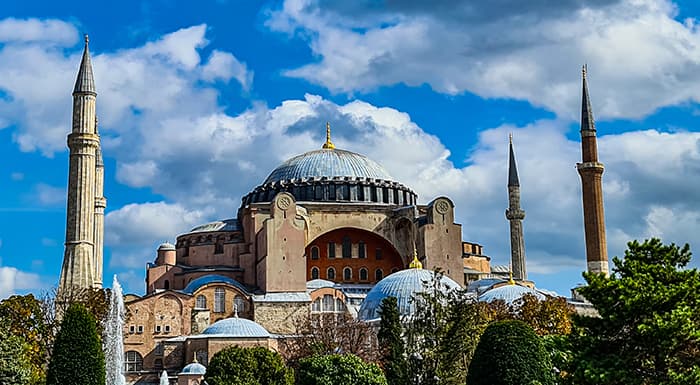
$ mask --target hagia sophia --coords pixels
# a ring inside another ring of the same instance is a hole
[[[273,169],[267,178],[243,197],[238,212],[225,219],[203,224],[177,236],[175,244],[162,243],[145,270],[145,296],[125,296],[129,316],[124,328],[124,366],[129,384],[156,384],[163,369],[181,385],[198,383],[211,356],[228,345],[263,346],[277,351],[280,341],[294,333],[296,324],[314,314],[330,313],[345,314],[369,322],[378,319],[377,310],[382,298],[396,296],[402,315],[411,315],[411,297],[440,270],[445,288],[466,288],[482,301],[502,300],[513,301],[528,292],[541,298],[552,293],[537,288],[527,277],[523,221],[526,213],[520,206],[520,189],[512,137],[509,145],[508,204],[504,219],[510,222],[511,268],[492,265],[481,244],[462,238],[462,225],[455,222],[455,206],[448,196],[431,197],[428,204],[419,204],[418,196],[409,186],[394,179],[381,165],[362,155],[337,148],[331,138],[331,127],[326,125],[326,140],[317,149],[295,156]],[[107,203],[103,195],[103,166],[95,111],[96,93],[87,39],[73,94],[73,126],[67,141],[70,151],[66,244],[59,289],[66,291],[76,287],[102,287],[103,213]],[[584,67],[581,132],[583,161],[576,165],[582,180],[586,252],[589,271],[608,273],[601,182],[603,166],[598,160],[595,128],[589,100]]]

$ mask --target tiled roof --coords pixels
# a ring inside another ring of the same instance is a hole
[[[204,335],[215,336],[224,336],[234,338],[269,338],[270,336],[269,332],[261,325],[253,321],[243,318],[233,317],[218,321],[205,329],[202,333]]]

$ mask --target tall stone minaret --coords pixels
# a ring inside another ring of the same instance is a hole
[[[587,68],[585,65],[582,70],[582,107],[581,126],[582,162],[577,164],[577,169],[581,177],[584,222],[587,263],[587,268],[589,272],[609,274],[603,203],[602,182],[602,175],[604,171],[604,165],[598,161],[596,130],[588,93],[587,80]]]
[[[101,147],[96,148],[95,190],[95,201],[94,224],[94,267],[95,265],[94,287],[102,287],[103,269],[103,249],[104,227],[104,211],[106,207],[106,199],[104,196],[104,165],[102,155]],[[95,131],[99,138],[97,119],[95,120]]]
[[[69,293],[76,289],[92,287],[101,286],[101,277],[97,276],[98,267],[101,263],[96,261],[95,225],[96,213],[96,206],[104,204],[102,200],[96,199],[96,194],[101,195],[102,188],[96,185],[97,173],[96,160],[100,146],[100,140],[96,130],[96,95],[87,37],[86,35],[83,55],[73,93],[73,106],[72,131],[68,136],[67,143],[70,151],[65,250],[59,285],[59,293]]]
[[[512,134],[509,137],[509,163],[508,186],[509,206],[505,213],[506,217],[510,223],[511,262],[512,268],[513,278],[517,280],[527,280],[527,276],[525,258],[525,252],[522,221],[525,217],[525,211],[520,208],[520,192],[519,181],[513,147]]]

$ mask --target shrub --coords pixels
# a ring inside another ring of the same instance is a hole
[[[332,355],[315,355],[301,360],[299,364],[297,385],[387,385],[387,380],[379,367],[375,364],[366,363],[356,356],[351,354],[336,354]]]
[[[242,348],[237,346],[231,346],[220,351],[213,356],[207,369],[205,379],[209,385],[293,385],[293,372],[285,364],[280,354],[263,347]]]

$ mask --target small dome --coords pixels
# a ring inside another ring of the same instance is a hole
[[[179,374],[182,375],[205,375],[206,373],[206,367],[203,365],[195,361],[185,366]]]
[[[507,282],[506,280],[499,278],[487,278],[481,279],[469,283],[467,291],[475,293],[479,295],[483,293],[489,289],[494,285]]]
[[[232,278],[216,274],[206,275],[193,280],[181,291],[188,294],[192,294],[200,288],[206,285],[214,283],[222,283],[234,286],[245,292],[247,292],[246,288],[240,283]]]
[[[176,250],[176,246],[168,242],[163,242],[165,243],[160,244],[158,248],[158,250],[165,251],[172,251]]]
[[[433,281],[435,274],[433,271],[419,268],[410,268],[391,274],[380,281],[371,289],[362,303],[359,312],[359,319],[364,320],[370,320],[379,318],[379,308],[383,299],[392,296],[397,298],[399,313],[403,316],[411,315],[414,311],[414,306],[411,299],[414,295],[425,291],[424,283]],[[448,291],[461,288],[459,284],[448,277],[443,275],[440,282],[443,290]]]
[[[322,279],[314,279],[307,282],[306,285],[307,290],[315,290],[317,289],[331,287],[331,288],[337,286],[334,282]]]
[[[349,151],[337,149],[320,149],[296,156],[286,161],[272,171],[272,172],[262,184],[302,178],[319,178],[324,177],[328,178],[341,177],[362,178],[377,179],[391,181],[393,177],[379,164],[362,155]]]
[[[535,290],[516,284],[507,284],[486,291],[478,297],[478,300],[482,302],[492,302],[496,300],[502,300],[509,304],[513,304],[513,303],[527,294],[531,294],[535,296],[540,300],[544,300],[545,296]]]
[[[269,332],[259,324],[253,321],[243,318],[233,317],[218,321],[205,329],[201,334],[214,336],[214,335],[238,338],[269,338],[270,336]]]

